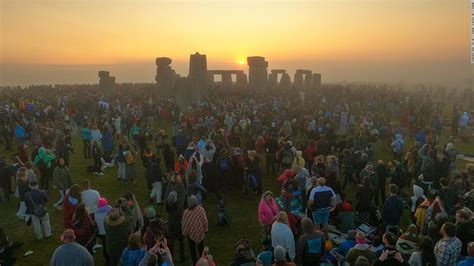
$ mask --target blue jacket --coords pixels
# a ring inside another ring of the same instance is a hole
[[[15,136],[18,138],[24,138],[26,134],[25,128],[18,124],[15,127]]]
[[[457,266],[470,266],[474,265],[474,257],[466,257],[465,260],[458,262]]]
[[[91,132],[89,128],[84,127],[84,128],[81,129],[81,136],[83,140],[89,140],[93,139],[91,137]]]
[[[147,252],[145,248],[134,249],[134,250],[127,248],[125,248],[122,253],[120,260],[120,264],[123,266],[134,266],[138,265],[145,256]]]

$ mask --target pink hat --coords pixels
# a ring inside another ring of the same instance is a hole
[[[106,198],[101,197],[100,199],[99,197],[98,204],[98,208],[108,205],[108,202]]]

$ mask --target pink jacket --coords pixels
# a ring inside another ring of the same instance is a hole
[[[270,203],[266,202],[265,199],[262,198],[259,204],[258,210],[259,222],[263,225],[271,225],[273,221],[273,217],[277,216],[280,210],[278,205],[274,199],[272,199]]]

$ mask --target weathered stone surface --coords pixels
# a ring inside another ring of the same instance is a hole
[[[155,93],[155,99],[157,99],[161,96],[168,97],[173,95],[173,89],[175,85],[176,78],[176,74],[170,65],[172,61],[169,57],[157,57],[156,60],[156,64],[157,66],[155,80],[157,83],[157,89]]]
[[[271,73],[276,74],[282,74],[286,73],[286,70],[284,69],[275,69],[271,70]]]
[[[304,78],[304,86],[305,90],[311,90],[313,87],[313,78],[312,74],[306,74]]]
[[[313,76],[313,87],[316,89],[320,89],[321,85],[321,74],[319,73],[314,73]]]
[[[190,80],[192,88],[192,91],[195,95],[194,100],[198,103],[204,98],[208,97],[208,79],[207,60],[206,55],[202,55],[197,52],[190,56],[190,62],[189,73],[188,77]]]
[[[99,80],[99,89],[102,95],[108,98],[112,97],[114,93],[115,89],[115,77],[111,77],[109,72],[107,71],[100,71],[98,72]]]
[[[156,59],[156,65],[159,66],[167,66],[171,64],[172,63],[172,59],[167,57],[159,57],[157,58]]]
[[[110,73],[109,71],[98,71],[98,77],[100,78],[104,78],[109,77]]]
[[[268,73],[267,69],[268,65],[268,62],[264,60],[266,59],[264,57],[256,56],[251,56],[253,57],[248,57],[247,60],[249,67],[249,88],[252,90],[258,91],[262,91],[266,89]]]
[[[284,73],[281,78],[280,81],[280,89],[284,90],[288,90],[291,89],[291,79],[289,74],[288,73]]]
[[[237,74],[236,79],[236,85],[240,88],[242,89],[247,87],[248,86],[247,75],[243,73],[239,74]]]
[[[268,83],[269,89],[274,90],[278,88],[278,75],[277,73],[273,73],[273,70],[271,74],[270,72],[268,79]]]

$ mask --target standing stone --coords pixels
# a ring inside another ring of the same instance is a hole
[[[304,84],[303,71],[301,70],[297,70],[294,75],[294,82],[293,87],[296,89],[294,90],[300,91],[304,89]]]
[[[155,79],[157,83],[157,89],[155,95],[155,99],[158,100],[160,96],[165,96],[165,97],[173,95],[173,89],[175,84],[176,78],[176,72],[172,69],[170,65],[173,61],[167,57],[156,57],[157,73]]]
[[[194,103],[198,103],[208,96],[208,79],[207,62],[206,55],[202,55],[197,52],[193,55],[190,55],[190,62],[189,73],[188,77],[190,81],[192,88],[192,93],[194,96]]]
[[[289,74],[288,73],[284,73],[281,78],[280,81],[280,89],[283,90],[290,90],[291,88],[291,79]]]
[[[176,79],[174,89],[176,101],[177,105],[184,110],[185,109],[192,104],[193,101],[191,93],[191,88],[190,79],[187,77],[180,77]]]
[[[269,74],[268,81],[268,88],[271,90],[276,90],[278,87],[278,74],[272,72],[272,73]]]
[[[321,74],[319,73],[314,73],[313,76],[313,87],[315,90],[319,90],[321,87]]]
[[[246,89],[248,85],[247,76],[247,75],[243,73],[238,73],[236,77],[236,85],[240,90],[245,89]]]
[[[229,89],[231,88],[233,84],[232,83],[232,74],[230,73],[223,73],[222,76],[222,87],[225,89]]]
[[[113,96],[115,85],[115,77],[110,77],[110,72],[106,71],[98,71],[99,81],[99,89],[101,93],[104,97],[109,98]]]
[[[307,91],[311,90],[313,87],[313,80],[312,71],[308,71],[310,72],[305,73],[304,80],[304,89]]]
[[[247,61],[249,68],[249,88],[252,90],[257,91],[261,91],[265,90],[267,82],[268,72],[267,70],[268,64],[264,57],[257,56],[253,56],[251,57],[247,57]]]

